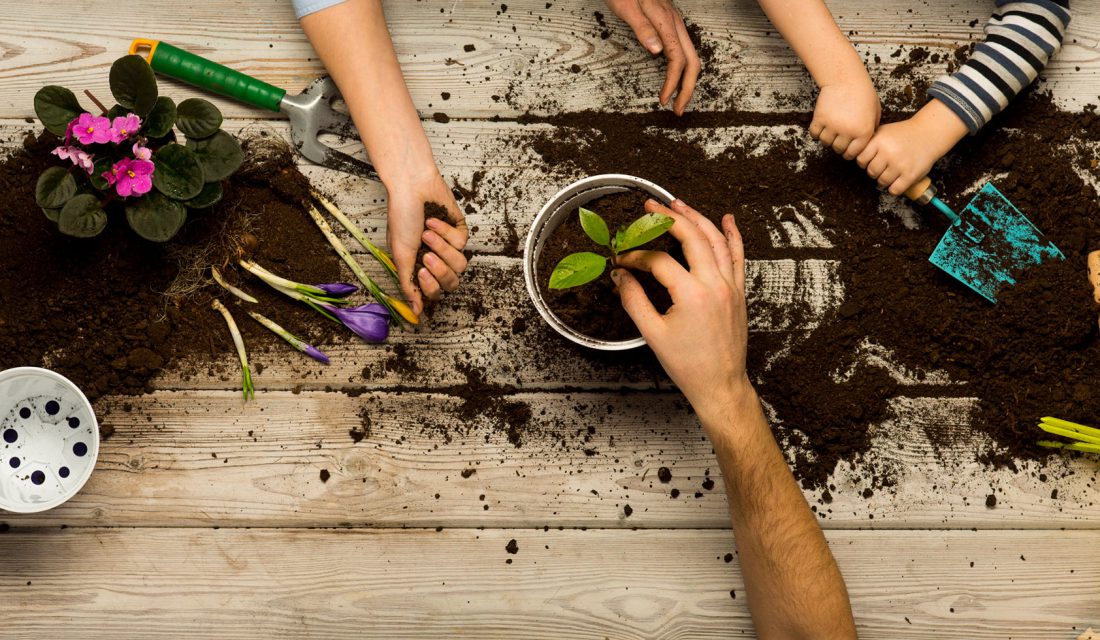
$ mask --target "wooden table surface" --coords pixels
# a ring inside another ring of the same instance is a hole
[[[522,234],[544,199],[562,186],[544,179],[540,160],[510,141],[531,128],[492,119],[546,106],[544,82],[561,79],[552,108],[574,110],[609,101],[644,110],[653,97],[625,95],[616,80],[624,71],[657,89],[661,72],[614,17],[610,39],[595,38],[592,0],[510,0],[507,5],[469,0],[385,3],[409,84],[445,175],[467,185],[475,170],[514,184],[506,202],[489,202],[469,220],[476,227],[469,283],[438,312],[433,331],[393,337],[421,367],[411,375],[386,368],[392,350],[351,341],[332,348],[333,366],[303,376],[300,360],[279,352],[258,354],[257,401],[242,405],[229,353],[215,375],[187,378],[167,371],[150,396],[105,399],[103,421],[115,428],[84,491],[63,506],[38,515],[0,514],[9,528],[0,541],[0,637],[257,637],[696,638],[753,636],[737,562],[721,488],[702,490],[703,475],[719,473],[711,451],[678,395],[614,366],[597,366],[566,346],[513,338],[510,321],[529,304],[504,228],[506,212]],[[1100,512],[1095,458],[1022,465],[1019,472],[993,471],[974,463],[972,446],[934,452],[925,429],[966,429],[967,400],[899,397],[891,420],[878,426],[870,462],[900,470],[899,486],[863,499],[861,474],[838,469],[831,504],[808,492],[847,581],[863,638],[1073,638],[1100,621]],[[41,1],[0,4],[0,140],[10,147],[27,130],[36,88],[56,83],[105,95],[108,67],[136,35],[163,39],[290,89],[323,72],[284,0],[213,0],[194,2]],[[811,107],[806,74],[751,0],[682,0],[683,12],[717,38],[733,81],[737,107],[758,110]],[[978,36],[993,2],[838,0],[829,4],[885,89],[898,44],[946,52]],[[462,425],[446,409],[460,402],[447,388],[466,382],[459,363],[485,368],[490,381],[513,385],[539,421],[589,425],[587,406],[613,405],[614,413],[598,424],[591,457],[578,447],[514,446],[485,419]],[[1100,94],[1100,6],[1078,0],[1066,46],[1044,75],[1061,104],[1078,109]],[[822,316],[843,298],[832,260],[750,262],[753,296],[813,300]],[[376,239],[384,239],[384,192],[381,186],[305,166]],[[285,124],[253,109],[220,100],[230,131],[263,129],[286,135]],[[357,443],[347,436],[365,410],[373,422],[370,436]],[[449,442],[424,431],[425,422],[469,431]],[[784,328],[782,317],[759,317],[756,328]],[[503,306],[482,313],[477,302],[492,294]],[[674,474],[668,486],[654,478],[662,465]],[[446,111],[450,123],[431,121],[433,111]],[[176,100],[196,92],[172,86]]]

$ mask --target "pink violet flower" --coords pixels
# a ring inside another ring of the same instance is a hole
[[[73,132],[81,144],[100,144],[108,142],[112,140],[111,122],[107,117],[95,116],[90,113],[84,112],[77,118],[73,127]]]
[[[63,160],[69,160],[77,167],[81,168],[90,175],[93,170],[93,156],[85,151],[74,146],[59,146],[50,153],[57,156]]]
[[[148,161],[151,160],[152,153],[151,149],[144,147],[140,142],[133,145],[132,149],[135,159]]]
[[[126,197],[133,195],[142,195],[149,192],[152,187],[151,177],[155,169],[155,165],[151,162],[144,160],[133,160],[126,158],[115,163],[110,172],[105,172],[103,177],[107,179],[109,185],[113,184],[119,196]]]
[[[111,136],[110,141],[114,143],[121,143],[139,131],[141,124],[141,118],[132,113],[128,113],[127,115],[114,118],[111,124],[110,132]]]

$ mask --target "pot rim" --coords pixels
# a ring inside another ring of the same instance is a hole
[[[550,310],[537,285],[535,272],[537,260],[535,253],[542,239],[556,228],[560,223],[551,226],[551,219],[555,217],[564,205],[585,192],[607,187],[618,187],[640,189],[668,205],[675,199],[673,195],[660,186],[646,179],[626,174],[599,174],[578,180],[564,187],[546,202],[535,217],[528,232],[524,248],[523,265],[525,282],[530,299],[544,321],[558,333],[576,344],[603,351],[618,351],[636,348],[647,344],[643,337],[621,341],[611,341],[591,337],[577,331],[562,321]],[[592,200],[607,194],[599,192]]]

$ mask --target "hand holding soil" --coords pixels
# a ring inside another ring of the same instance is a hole
[[[414,313],[420,314],[424,307],[423,296],[436,301],[444,291],[453,291],[459,286],[459,277],[466,267],[466,258],[462,253],[468,237],[466,224],[451,191],[437,172],[433,178],[424,183],[390,190],[390,206],[388,216],[388,239],[403,291]],[[437,203],[446,209],[449,221],[435,220],[426,224],[425,203]],[[423,267],[417,268],[419,251],[423,242],[432,251],[424,255]]]
[[[659,94],[660,105],[667,105],[675,93],[676,99],[672,106],[677,115],[683,114],[695,88],[701,69],[700,59],[688,33],[682,16],[669,0],[605,0],[609,9],[631,26],[640,43],[654,56],[663,52],[668,62],[665,80]]]
[[[725,415],[738,397],[751,387],[746,371],[747,315],[744,291],[745,277],[742,239],[732,216],[726,215],[722,222],[725,235],[701,214],[679,200],[673,201],[671,210],[650,199],[646,205],[646,212],[666,214],[676,220],[668,232],[682,243],[687,269],[667,253],[659,251],[633,251],[619,256],[619,264],[627,269],[613,270],[612,277],[618,286],[622,303],[671,378],[684,394],[706,424],[708,419]],[[654,306],[629,268],[651,273],[670,293],[673,305],[663,316]]]

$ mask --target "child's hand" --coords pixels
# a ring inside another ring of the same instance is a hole
[[[884,125],[878,129],[866,147],[856,158],[860,167],[866,169],[869,176],[877,180],[880,187],[888,190],[892,195],[899,196],[915,183],[927,175],[933,165],[967,134],[968,130],[963,121],[941,102],[933,99],[909,119]]]
[[[880,120],[881,108],[878,96],[869,77],[860,66],[860,74],[848,80],[821,86],[809,131],[813,137],[846,159],[851,160],[864,150],[871,139]]]
[[[666,106],[679,88],[672,110],[678,115],[682,115],[691,97],[701,70],[700,60],[688,34],[681,15],[669,0],[605,0],[609,9],[632,27],[638,40],[651,54],[656,55],[663,52],[668,62],[665,81],[659,93],[659,103]]]
[[[404,294],[414,313],[419,314],[423,309],[422,294],[431,300],[437,300],[444,291],[454,291],[459,285],[459,277],[468,264],[463,251],[468,237],[466,223],[450,189],[433,167],[432,174],[388,190],[390,199],[388,215],[388,239]],[[447,208],[452,225],[436,219],[424,220],[424,206],[425,202],[435,202]],[[424,266],[415,274],[417,255],[422,243],[432,250],[423,256]]]

